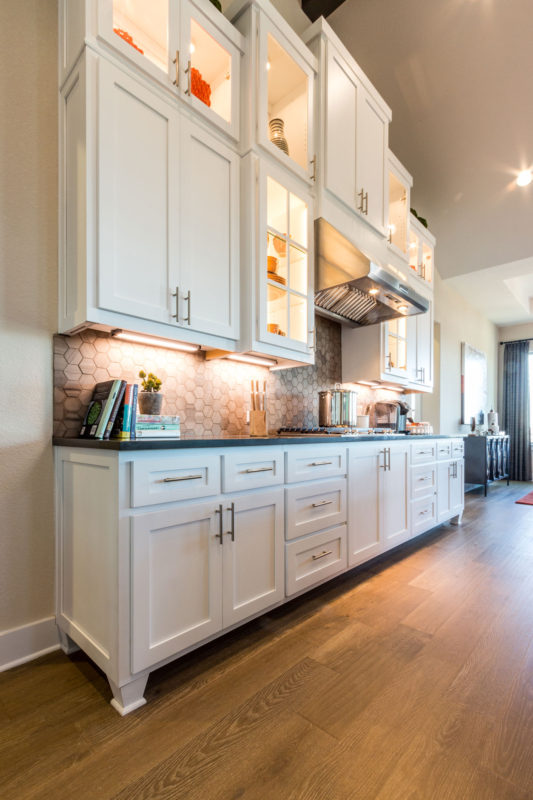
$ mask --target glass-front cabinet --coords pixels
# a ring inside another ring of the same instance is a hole
[[[409,250],[409,226],[410,190],[414,180],[390,150],[388,151],[389,204],[388,239],[390,248],[403,259],[408,260]]]
[[[409,262],[410,270],[419,278],[423,280],[426,284],[433,285],[434,277],[434,257],[435,239],[429,230],[411,213],[410,218],[409,251]]]
[[[310,319],[311,306],[310,297],[309,242],[310,210],[308,199],[270,174],[265,174],[266,190],[266,227],[265,248],[262,260],[263,279],[261,283],[266,289],[265,313],[260,316],[262,329],[260,337],[280,345],[280,337],[285,337],[291,348],[306,350],[312,345],[310,339],[313,335]]]
[[[407,339],[407,320],[404,316],[382,323],[383,327],[383,343],[384,347],[383,358],[383,372],[391,376],[407,378],[408,374],[407,368],[408,364],[407,358],[408,354]]]
[[[240,61],[244,51],[244,41],[241,35],[221,12],[208,0],[90,0],[85,0],[86,12],[84,16],[83,3],[75,3],[70,0],[60,0],[61,50],[60,83],[66,78],[75,61],[84,42],[94,38],[99,47],[112,47],[138,74],[147,75],[173,90],[178,97],[237,141],[240,134],[239,104],[240,96]],[[94,18],[95,31],[85,28],[91,26]]]

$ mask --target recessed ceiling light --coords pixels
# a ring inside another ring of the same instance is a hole
[[[533,179],[532,170],[522,170],[519,174],[516,180],[517,185],[523,187],[529,185]]]
[[[379,289],[377,288],[371,288],[373,289],[369,289],[368,293],[371,295],[376,295],[379,293]]]

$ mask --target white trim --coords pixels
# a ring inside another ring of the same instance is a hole
[[[59,640],[54,616],[13,629],[0,632],[0,672],[4,671],[59,649]]]

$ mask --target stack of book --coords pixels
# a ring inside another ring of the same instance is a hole
[[[135,437],[137,398],[138,388],[137,384],[128,384],[122,380],[109,380],[95,385],[91,401],[86,411],[79,436],[83,438],[102,439],[115,439],[126,440]]]
[[[137,416],[135,428],[135,434],[137,438],[180,438],[180,420],[179,416],[165,415],[147,415],[141,414]]]

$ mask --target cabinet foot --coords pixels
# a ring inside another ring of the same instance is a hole
[[[147,703],[143,695],[144,695],[149,673],[147,673],[123,686],[119,687],[112,681],[108,678],[109,683],[113,694],[113,698],[110,702],[113,707],[121,716],[123,716]]]
[[[462,524],[463,511],[460,514],[450,520],[450,524],[457,526]]]
[[[62,630],[58,626],[58,631],[60,646],[63,652],[67,655],[69,655],[79,650],[80,649],[78,645]]]

